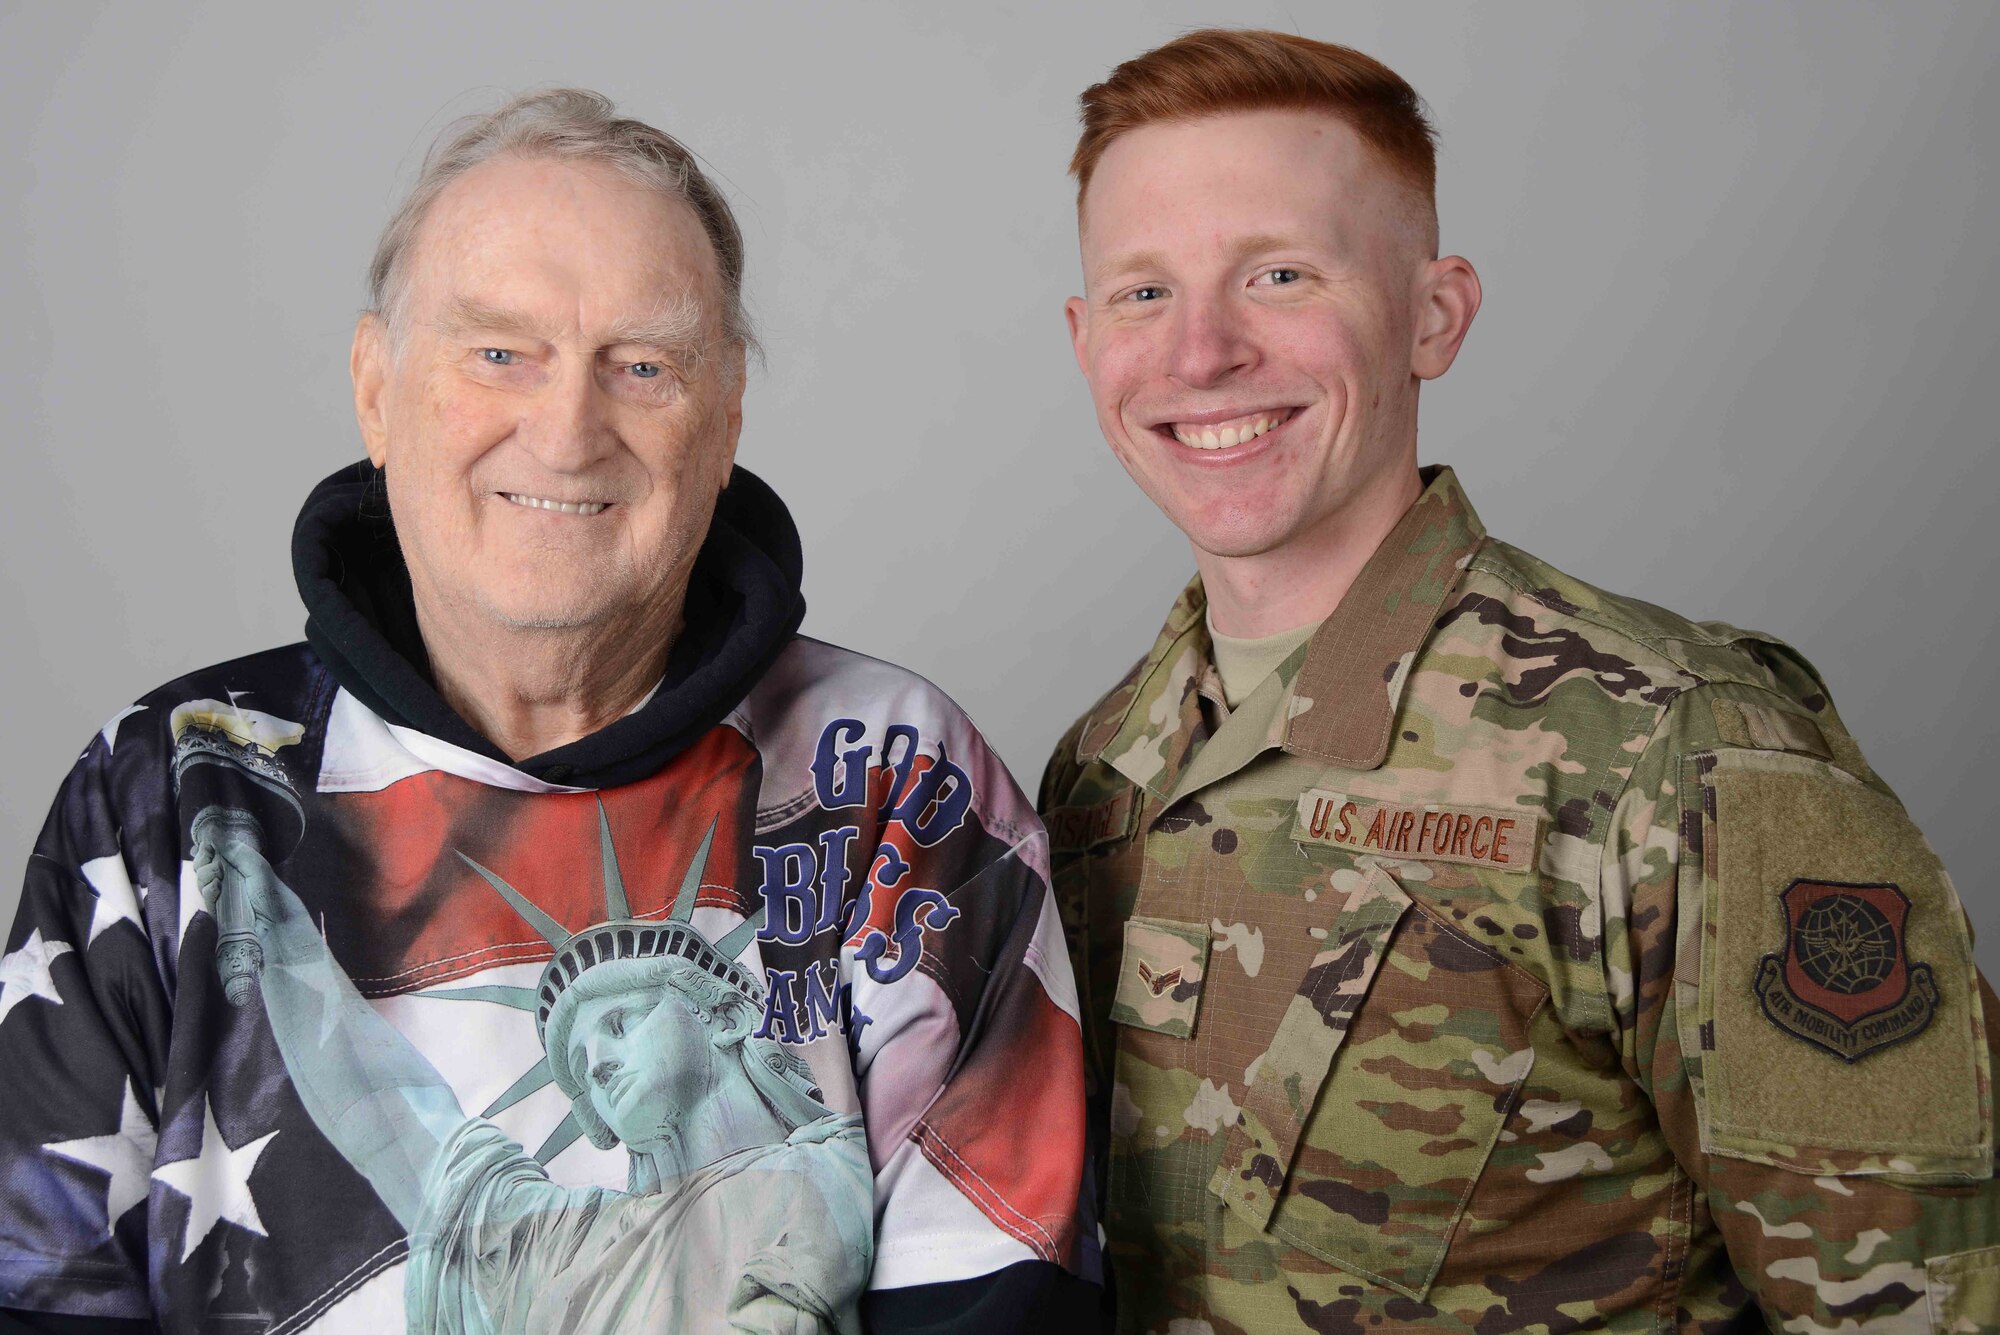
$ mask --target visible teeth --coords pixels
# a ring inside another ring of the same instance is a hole
[[[1214,427],[1186,428],[1177,426],[1171,428],[1173,434],[1180,443],[1198,449],[1211,450],[1227,448],[1252,441],[1270,430],[1283,419],[1284,413],[1273,416],[1264,416],[1239,426],[1224,427],[1219,430]]]
[[[567,514],[590,516],[601,513],[609,503],[595,502],[564,502],[515,493],[502,493],[505,499],[513,503],[530,508],[537,508]]]

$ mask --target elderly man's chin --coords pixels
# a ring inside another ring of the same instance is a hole
[[[647,599],[629,578],[623,578],[599,565],[562,573],[541,570],[516,579],[492,577],[500,572],[488,572],[484,585],[476,590],[473,600],[493,622],[511,629],[556,631],[589,627],[638,610]]]

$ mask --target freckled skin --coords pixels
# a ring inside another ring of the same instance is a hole
[[[1436,260],[1429,213],[1343,122],[1319,112],[1263,111],[1141,127],[1114,140],[1100,160],[1084,202],[1081,242],[1086,294],[1065,307],[1078,363],[1089,381],[1101,431],[1128,474],[1190,540],[1211,586],[1222,573],[1256,593],[1325,567],[1329,547],[1357,547],[1348,576],[1418,494],[1414,451],[1419,383],[1447,370],[1477,308],[1477,281],[1463,259]],[[1284,425],[1229,458],[1188,448],[1157,428],[1201,413],[1292,411]],[[1340,591],[1327,585],[1309,610],[1322,617]]]

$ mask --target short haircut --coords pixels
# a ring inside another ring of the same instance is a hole
[[[460,119],[440,134],[427,155],[417,182],[383,229],[369,271],[369,309],[389,325],[393,341],[400,343],[409,250],[430,208],[449,185],[475,167],[500,157],[598,163],[636,183],[687,205],[695,213],[714,250],[721,282],[722,324],[725,337],[753,350],[756,342],[742,300],[744,249],[741,232],[726,199],[700,168],[693,153],[673,137],[646,123],[618,116],[614,104],[600,93],[574,88],[557,88],[517,96],[488,114]]]
[[[1422,99],[1402,77],[1372,57],[1347,47],[1269,30],[1211,28],[1193,31],[1117,66],[1107,79],[1084,90],[1079,99],[1082,130],[1069,169],[1078,181],[1078,214],[1096,166],[1110,144],[1123,134],[1148,124],[1196,120],[1231,112],[1289,109],[1321,111],[1346,122],[1388,168],[1418,193],[1435,225],[1435,132]]]

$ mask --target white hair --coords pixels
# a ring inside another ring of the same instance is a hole
[[[614,104],[600,93],[574,88],[558,88],[516,96],[492,113],[460,119],[440,135],[427,155],[417,182],[383,229],[369,269],[369,309],[388,326],[392,346],[400,346],[407,331],[406,299],[410,245],[434,202],[452,182],[479,165],[505,155],[603,164],[636,183],[689,206],[695,213],[715,252],[721,282],[723,338],[752,354],[758,345],[742,301],[743,237],[724,196],[701,170],[692,152],[668,134],[642,122],[617,116]]]

